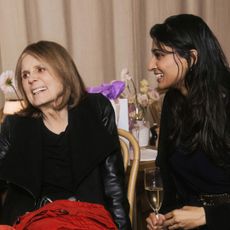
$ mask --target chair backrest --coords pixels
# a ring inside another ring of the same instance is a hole
[[[130,158],[130,151],[132,151],[133,155],[133,157],[130,164],[130,171],[128,181],[128,187],[127,196],[130,206],[130,212],[129,214],[131,223],[133,223],[134,203],[135,194],[136,188],[135,190],[137,178],[139,166],[140,158],[140,150],[139,145],[137,141],[133,135],[129,132],[125,130],[121,129],[118,129],[118,133],[120,138],[121,148],[123,156],[124,166],[126,172]]]

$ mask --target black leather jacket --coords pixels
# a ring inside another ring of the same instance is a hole
[[[99,203],[103,203],[110,212],[119,229],[131,229],[129,217],[129,207],[124,184],[124,173],[123,164],[115,122],[113,108],[107,99],[101,95],[97,94],[92,95],[90,94],[78,107],[69,112],[69,125],[73,126],[70,132],[70,142],[73,146],[72,151],[85,151],[78,162],[80,157],[73,153],[74,174],[76,175],[76,190],[80,200]],[[33,210],[39,197],[39,192],[41,188],[41,158],[40,128],[41,120],[27,117],[21,117],[17,115],[13,115],[6,118],[2,126],[0,137],[0,185],[1,191],[6,190],[6,196],[1,209],[0,219],[2,224],[13,224],[19,215],[23,215],[27,211]],[[99,172],[103,186],[101,186],[95,180],[97,173],[94,172]],[[87,191],[88,184],[95,185],[95,191]],[[101,190],[103,191],[104,203],[99,199]]]

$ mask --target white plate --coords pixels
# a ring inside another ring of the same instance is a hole
[[[152,161],[156,159],[157,154],[157,150],[152,149],[148,148],[141,148],[141,152],[140,161]]]

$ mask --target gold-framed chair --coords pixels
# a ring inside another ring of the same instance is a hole
[[[120,140],[121,148],[123,156],[124,166],[125,171],[127,171],[128,166],[130,159],[130,148],[133,154],[133,158],[130,164],[130,170],[128,179],[128,183],[127,196],[130,206],[130,211],[129,213],[131,224],[133,224],[133,220],[135,203],[135,199],[136,185],[138,173],[140,158],[140,150],[139,145],[137,141],[133,135],[129,132],[123,129],[118,128],[118,133]]]

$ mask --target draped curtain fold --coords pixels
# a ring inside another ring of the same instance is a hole
[[[214,32],[219,40],[229,60],[230,58],[230,51],[228,47],[230,36],[230,30],[227,29],[230,19],[230,2],[226,0],[124,0],[13,0],[0,0],[0,72],[10,69],[14,70],[16,63],[18,57],[27,44],[41,40],[51,40],[59,43],[67,48],[77,65],[77,67],[87,86],[99,85],[104,82],[109,82],[114,79],[120,79],[120,73],[123,67],[127,67],[136,80],[146,78],[155,83],[153,76],[147,70],[148,61],[150,57],[151,41],[149,34],[149,30],[153,24],[162,22],[168,16],[181,13],[191,13],[201,16],[208,24]]]

